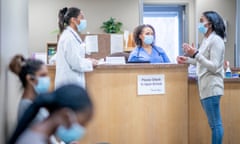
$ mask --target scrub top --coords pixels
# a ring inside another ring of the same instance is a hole
[[[150,54],[146,53],[148,52],[143,49],[145,48],[139,47],[135,48],[130,54],[129,59],[128,57],[128,62],[141,62],[158,63],[170,63],[170,61],[167,55],[163,49],[159,47],[155,46],[152,46],[152,53]]]

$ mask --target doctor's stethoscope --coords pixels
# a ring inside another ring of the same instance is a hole
[[[137,58],[144,58],[140,56],[140,51],[141,47],[138,47],[137,56]],[[160,54],[159,50],[157,50],[157,48],[153,46],[152,45],[152,49],[153,49],[157,52],[159,56],[161,56],[161,52]]]
[[[73,31],[69,30],[75,38],[81,45],[82,43],[79,39],[75,34]],[[80,37],[80,36],[79,35],[79,37]]]

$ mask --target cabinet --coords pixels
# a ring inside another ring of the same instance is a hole
[[[55,56],[57,49],[57,43],[47,43],[47,50],[46,48],[47,56],[47,64],[50,64],[49,61],[54,54]]]

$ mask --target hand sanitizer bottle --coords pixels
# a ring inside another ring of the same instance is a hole
[[[226,64],[227,67],[225,73],[225,77],[227,78],[231,78],[232,77],[232,73],[230,67],[229,61],[227,61]]]

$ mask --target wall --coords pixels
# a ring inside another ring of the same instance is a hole
[[[235,61],[236,66],[240,67],[240,56],[237,57],[236,54],[239,55],[240,53],[240,0],[236,0],[237,5],[236,3],[237,8],[236,15],[237,13],[236,18],[236,22],[237,20],[236,27],[236,49],[235,53],[236,63]]]
[[[15,125],[17,105],[19,99],[21,95],[20,89],[20,85],[16,76],[9,72],[8,67],[9,62],[13,55],[20,53],[26,56],[28,52],[28,21],[27,17],[28,13],[28,0],[0,0],[1,2],[0,12],[1,16],[0,17],[1,21],[0,26],[1,31],[0,32],[0,39],[1,43],[0,48],[0,56],[1,60],[0,61],[1,65],[0,70],[0,111],[0,143],[3,144],[8,132],[12,132],[11,131]]]
[[[225,59],[230,61],[230,63],[233,67],[234,63],[234,48],[235,40],[236,22],[236,0],[227,0],[229,1],[223,0],[210,0],[212,1],[206,0],[196,0],[197,14],[197,19],[199,19],[203,11],[213,10],[219,13],[223,18],[223,19],[227,20],[227,37],[226,48]],[[201,42],[200,39],[199,42]]]
[[[132,31],[135,26],[139,24],[139,15],[138,0],[120,0],[122,1],[116,0],[88,0],[90,1],[82,0],[40,0],[42,1],[36,0],[29,0],[29,37],[30,53],[35,51],[40,52],[44,52],[46,48],[46,42],[56,42],[56,34],[51,34],[52,31],[58,29],[57,22],[58,21],[57,17],[59,9],[60,9],[66,6],[68,7],[72,6],[79,7],[84,13],[87,20],[88,24],[87,30],[84,32],[97,33],[103,33],[100,27],[103,21],[105,21],[112,17],[116,18],[117,21],[121,21],[123,24],[123,29],[128,29],[126,30]]]
[[[72,0],[68,1],[60,0],[44,0],[40,1],[36,0],[30,0],[29,3],[29,39],[30,53],[37,51],[38,52],[45,52],[47,42],[56,42],[56,34],[52,34],[51,32],[57,29],[57,16],[59,9],[65,6],[74,6],[78,7],[82,9],[88,21],[88,29],[84,32],[97,33],[103,33],[99,27],[101,26],[102,22],[107,20],[111,16],[116,18],[124,24],[123,28],[132,31],[139,22],[139,0],[130,0],[132,1],[124,0],[120,1],[116,0],[100,0],[102,1],[94,0],[89,1],[81,0]],[[234,46],[235,40],[236,6],[236,0],[232,0],[228,1],[224,0],[213,0],[209,1],[205,0],[143,0],[144,3],[170,4],[172,3],[185,4],[187,7],[187,16],[188,22],[187,31],[188,43],[201,43],[201,38],[198,39],[196,35],[197,30],[196,26],[199,20],[198,20],[202,12],[208,10],[214,10],[218,12],[227,20],[228,24],[228,40],[226,44],[226,59],[230,61],[231,64],[234,64]]]
[[[1,42],[2,40],[2,34],[0,33],[0,143],[4,143],[4,109],[3,105],[4,101],[2,94],[3,94],[2,90],[3,92],[2,82],[3,84],[2,80],[3,82],[2,71],[2,52],[1,54],[2,50]],[[1,17],[2,10],[1,12],[2,6],[2,0],[0,0],[0,32],[2,31],[2,25],[1,27],[2,20],[2,15]]]

